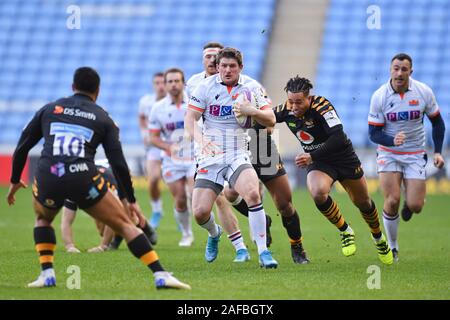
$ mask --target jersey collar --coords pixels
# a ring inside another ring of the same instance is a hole
[[[188,96],[187,98],[186,92],[183,92],[183,95],[182,104],[186,103],[188,100]],[[175,102],[174,102],[169,94],[166,94],[168,95],[164,98],[167,98],[171,105],[175,105]]]
[[[392,87],[391,80],[390,78],[389,81],[387,83],[387,89],[390,95],[399,94],[399,92],[395,91],[396,90]],[[408,88],[406,91],[407,92],[412,90],[412,81],[413,81],[412,77],[409,77]]]
[[[88,100],[93,102],[92,98],[85,94],[80,92],[78,92],[74,94],[73,97],[75,97],[80,98],[84,100]]]

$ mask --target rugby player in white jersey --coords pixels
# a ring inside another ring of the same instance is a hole
[[[394,259],[398,262],[398,233],[399,217],[398,213],[400,202],[402,181],[405,188],[405,200],[401,215],[404,220],[408,221],[414,213],[420,213],[424,205],[426,189],[425,181],[426,177],[425,167],[427,162],[427,155],[425,149],[425,134],[423,120],[425,115],[429,118],[432,124],[432,135],[434,146],[433,164],[438,168],[442,168],[444,164],[444,159],[441,154],[445,130],[445,125],[441,116],[433,91],[425,84],[410,77],[413,71],[411,57],[403,52],[393,57],[391,61],[389,82],[381,86],[373,95],[371,100],[369,118],[369,134],[372,141],[378,144],[377,159],[380,186],[384,194],[383,220],[389,243],[394,255]]]
[[[179,243],[179,246],[186,247],[190,246],[194,240],[191,225],[191,221],[188,202],[191,201],[192,190],[194,184],[195,164],[194,162],[193,141],[184,144],[184,118],[187,108],[187,96],[184,95],[184,88],[185,82],[183,70],[176,68],[171,68],[164,72],[164,79],[167,96],[154,105],[150,114],[149,121],[150,139],[152,144],[165,152],[162,163],[162,171],[163,177],[175,201],[174,206],[174,214],[182,232],[182,238]]]
[[[233,213],[230,205],[222,192],[218,196],[216,200],[217,212],[218,218],[234,247],[236,251],[236,255],[234,261],[239,263],[248,261],[250,258],[249,253],[245,245],[239,226],[237,218]],[[218,52],[225,47],[221,43],[215,42],[207,42],[203,48],[203,63],[204,71],[193,75],[189,79],[186,83],[186,89],[188,97],[190,97],[193,91],[202,80],[210,76],[217,74],[217,70],[215,60]],[[202,120],[199,120],[199,125],[202,125]]]
[[[152,85],[154,94],[147,94],[142,97],[139,102],[139,123],[141,134],[146,150],[146,170],[149,186],[150,203],[152,210],[152,215],[149,223],[154,228],[158,228],[163,213],[160,184],[161,176],[161,150],[151,144],[148,128],[148,119],[152,108],[155,103],[166,96],[164,81],[164,75],[161,71],[153,75]]]
[[[205,256],[208,262],[214,261],[218,253],[218,243],[223,230],[215,222],[211,210],[215,200],[222,190],[225,180],[242,196],[249,206],[249,220],[250,228],[258,248],[259,262],[262,267],[269,268],[276,268],[278,264],[273,258],[266,244],[266,220],[259,190],[259,183],[258,178],[251,164],[248,148],[248,134],[238,125],[234,114],[251,116],[259,123],[265,126],[275,126],[275,117],[273,111],[262,95],[260,86],[254,79],[241,77],[243,66],[242,54],[234,48],[224,48],[217,55],[216,64],[219,73],[202,80],[192,94],[185,120],[186,133],[198,143],[201,149],[197,157],[198,166],[193,195],[193,212],[197,223],[209,233]],[[252,108],[248,102],[237,105],[234,101],[244,88],[251,90],[257,97],[260,108]],[[198,128],[197,121],[203,117],[203,129]]]

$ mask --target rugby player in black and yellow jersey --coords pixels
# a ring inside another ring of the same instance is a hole
[[[10,188],[7,197],[8,205],[15,203],[15,193],[21,188],[26,186],[21,177],[29,150],[44,137],[44,146],[37,166],[33,188],[33,205],[36,216],[34,238],[42,270],[38,279],[27,286],[32,287],[49,287],[57,285],[53,265],[56,240],[52,222],[66,199],[72,200],[93,217],[112,228],[115,233],[124,237],[132,254],[141,260],[154,274],[156,288],[167,288],[190,289],[190,286],[181,282],[163,269],[157,255],[146,236],[134,224],[119,200],[109,189],[94,163],[94,158],[98,145],[102,144],[114,174],[121,182],[128,201],[129,212],[141,222],[145,221],[135,197],[131,179],[119,139],[119,130],[107,113],[95,103],[99,94],[100,86],[100,77],[94,69],[84,66],[75,71],[72,88],[74,92],[73,96],[57,100],[42,107],[25,127],[23,131],[13,156],[13,164]]]
[[[335,181],[339,181],[349,195],[352,201],[359,210],[370,229],[381,261],[386,264],[392,264],[393,256],[380,227],[378,213],[375,205],[369,194],[361,163],[354,150],[351,142],[343,130],[343,126],[334,107],[325,97],[310,95],[311,83],[308,79],[297,76],[288,81],[285,89],[288,99],[284,104],[276,106],[274,110],[278,124],[284,122],[300,142],[305,152],[298,155],[295,160],[296,166],[307,169],[307,187],[317,207],[328,220],[340,230],[343,255],[348,256],[355,254],[356,250],[354,232],[344,219],[337,204],[329,195]]]

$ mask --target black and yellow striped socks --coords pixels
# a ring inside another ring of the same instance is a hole
[[[375,239],[379,239],[382,236],[377,209],[374,202],[372,200],[371,204],[371,208],[367,211],[364,211],[360,210],[362,215],[364,219],[368,225],[372,234]]]
[[[282,216],[282,221],[283,225],[287,232],[291,245],[295,245],[297,244],[301,245],[303,239],[302,236],[300,225],[300,220],[297,211],[296,212],[295,210],[293,215],[289,217]]]
[[[141,234],[135,238],[128,243],[128,247],[132,254],[143,262],[146,266],[152,270],[152,272],[164,271],[164,270],[160,263],[159,258],[157,254],[153,249],[148,239],[144,234]]]
[[[327,219],[341,231],[343,231],[347,230],[348,226],[340,212],[339,208],[336,202],[329,196],[328,196],[327,200],[322,204],[318,205],[316,202],[316,206]]]
[[[53,268],[54,257],[54,253],[56,246],[56,238],[55,233],[53,228],[49,226],[42,227],[34,227],[34,234],[35,248],[39,255],[39,259],[41,266],[42,270],[50,269]]]

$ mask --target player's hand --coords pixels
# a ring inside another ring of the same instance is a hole
[[[219,147],[216,143],[206,138],[203,138],[201,146],[202,154],[207,156],[211,156],[213,157],[218,154],[222,153],[222,152]]]
[[[269,135],[273,133],[275,129],[275,127],[266,127],[267,132]]]
[[[295,159],[295,163],[297,167],[299,167],[303,168],[311,164],[312,163],[312,159],[310,154],[308,153],[302,153],[298,155],[297,155]]]
[[[178,143],[172,143],[169,148],[170,156],[173,157],[173,156],[178,157],[178,155],[180,151],[182,148],[182,146]]]
[[[394,138],[394,144],[395,146],[399,146],[403,144],[405,141],[406,136],[403,131],[401,131],[397,133]]]
[[[239,103],[237,102],[233,104],[233,110],[236,116],[253,116],[257,110],[251,106],[250,102],[245,95],[244,98],[243,103]]]
[[[443,167],[445,163],[444,159],[440,153],[435,153],[434,156],[434,166],[440,169],[443,168]]]
[[[137,202],[135,203],[129,203],[128,205],[129,211],[131,215],[132,220],[136,220],[139,221],[139,225],[140,227],[144,227],[145,225],[146,219],[143,215],[140,208],[139,204]]]
[[[20,180],[19,182],[15,184],[11,184],[7,195],[7,201],[10,206],[14,204],[15,202],[15,193],[21,188],[27,188],[27,186],[24,181]]]

